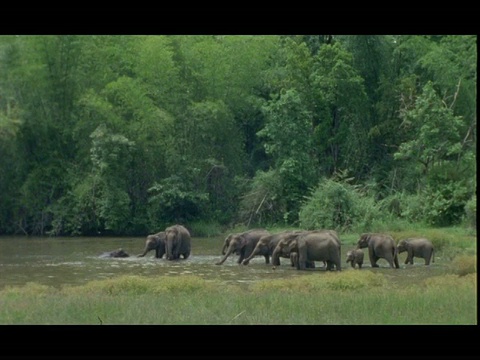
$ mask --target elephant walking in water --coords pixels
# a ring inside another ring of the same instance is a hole
[[[288,235],[294,233],[298,233],[302,231],[284,231],[275,234],[271,234],[261,237],[258,241],[255,247],[252,252],[243,262],[244,265],[248,265],[251,259],[256,256],[260,255],[265,257],[266,264],[270,263],[269,259],[273,252],[279,241],[286,237]],[[273,265],[281,265],[279,263]],[[284,257],[291,258],[286,256]]]
[[[178,224],[165,228],[165,247],[167,260],[178,260],[181,254],[185,260],[189,257],[191,250],[191,237],[189,231],[183,226]]]
[[[228,235],[224,242],[222,250],[223,258],[215,265],[222,265],[229,256],[234,253],[239,254],[238,264],[241,264],[245,258],[250,256],[255,247],[262,236],[271,235],[268,231],[264,229],[254,229],[241,233],[237,233]],[[268,258],[265,256],[266,262]]]
[[[155,249],[155,258],[162,258],[163,256],[166,252],[166,244],[165,246],[166,239],[166,235],[165,231],[162,231],[155,234],[148,235],[145,243],[145,247],[143,253],[137,256],[139,257],[143,257],[150,251]]]
[[[368,247],[369,255],[370,262],[372,267],[379,267],[377,262],[380,258],[384,258],[389,264],[391,268],[399,268],[397,248],[396,244],[394,240],[391,236],[385,234],[371,233],[366,233],[361,235],[357,243],[357,249],[366,248]]]
[[[281,254],[284,256],[291,256],[291,260],[295,263],[297,270],[303,270],[309,267],[313,267],[315,261],[323,261],[327,263],[327,270],[333,270],[335,266],[337,271],[341,271],[341,247],[339,239],[335,234],[328,230],[320,231],[303,232],[294,234],[290,234],[280,241],[277,245],[272,255],[272,264],[278,263],[278,258]]]
[[[430,261],[434,262],[434,248],[432,243],[428,239],[422,238],[410,238],[408,239],[404,239],[399,242],[397,246],[398,253],[407,252],[407,257],[405,261],[405,265],[409,263],[413,265],[413,259],[415,256],[425,259],[425,265],[429,265]]]
[[[360,270],[363,264],[364,254],[362,250],[360,249],[353,249],[355,250],[348,251],[346,255],[346,260],[347,264],[350,263],[353,269],[358,264]]]

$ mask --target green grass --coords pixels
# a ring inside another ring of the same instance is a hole
[[[125,276],[99,281],[93,281],[83,286],[66,286],[61,289],[30,283],[22,287],[8,287],[0,292],[0,324],[7,324],[476,324],[476,273],[471,272],[462,276],[455,274],[456,270],[452,267],[452,273],[415,281],[407,286],[396,286],[384,275],[367,270],[363,270],[302,275],[295,278],[275,280],[262,280],[246,288],[206,281],[196,276],[168,277],[157,277]]]

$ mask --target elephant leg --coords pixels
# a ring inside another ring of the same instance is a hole
[[[398,253],[395,253],[394,257],[393,261],[394,260],[395,269],[396,267],[397,269],[400,268],[399,265],[398,257]]]
[[[369,259],[372,267],[378,267],[378,265],[376,263],[378,259],[378,257],[376,256],[372,247],[369,247]]]
[[[237,261],[238,264],[240,265],[245,258],[245,249],[243,249],[240,251],[240,255]]]
[[[425,265],[429,265],[430,264],[431,254],[431,253],[425,256]]]
[[[270,262],[270,259],[268,254],[266,255],[264,255],[266,265],[267,264],[271,263]]]
[[[407,261],[408,259],[409,263],[413,265],[414,264],[413,260],[414,254],[413,256],[413,251],[414,250],[410,249],[408,251]]]

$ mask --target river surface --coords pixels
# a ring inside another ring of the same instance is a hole
[[[102,237],[21,237],[1,236],[0,241],[0,289],[8,285],[23,285],[30,282],[59,287],[65,284],[83,284],[89,281],[108,278],[119,275],[172,276],[187,274],[194,274],[206,279],[240,283],[248,283],[270,277],[298,276],[298,272],[288,265],[284,258],[284,267],[279,267],[274,271],[270,265],[266,265],[263,257],[254,258],[247,267],[237,265],[238,255],[231,255],[220,267],[214,264],[222,258],[221,251],[225,237],[192,238],[192,248],[190,257],[185,260],[172,261],[154,258],[155,251],[151,251],[143,258],[136,256],[144,251],[145,237],[114,238]],[[101,254],[119,249],[120,247],[131,256],[126,258],[102,258]]]
[[[312,271],[299,271],[289,266],[289,260],[281,259],[282,265],[273,270],[271,265],[266,265],[264,257],[254,257],[248,266],[237,265],[238,254],[231,255],[220,267],[214,264],[220,260],[224,237],[192,238],[192,249],[190,257],[185,260],[172,261],[154,258],[154,251],[149,252],[144,258],[136,257],[143,252],[146,237],[30,237],[0,236],[0,290],[8,285],[24,285],[31,282],[58,287],[66,284],[80,285],[92,280],[104,279],[120,275],[164,276],[196,275],[208,280],[214,280],[226,283],[247,284],[264,279],[286,278],[309,274],[318,274],[324,271],[321,262],[316,262],[317,268]],[[423,259],[415,259],[415,266],[403,266],[404,257],[400,257],[401,267],[400,271],[392,271],[382,258],[379,262],[380,268],[374,270],[398,278],[433,276],[444,272],[446,267],[441,258],[436,259],[436,263],[428,267],[422,266]],[[111,251],[121,248],[131,256],[124,258],[100,258],[102,253]],[[344,270],[353,271],[345,262],[345,253],[354,246],[342,246],[342,266]],[[364,268],[370,268],[366,251]]]

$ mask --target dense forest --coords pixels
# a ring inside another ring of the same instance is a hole
[[[141,35],[91,36],[71,35],[35,36],[0,36],[0,234],[69,235],[144,235],[174,223],[194,224],[212,223],[225,227],[241,224],[252,226],[280,225],[360,231],[374,229],[376,223],[398,221],[443,226],[461,224],[476,227],[476,105],[477,38],[473,35],[395,35],[301,35],[297,36]]]

